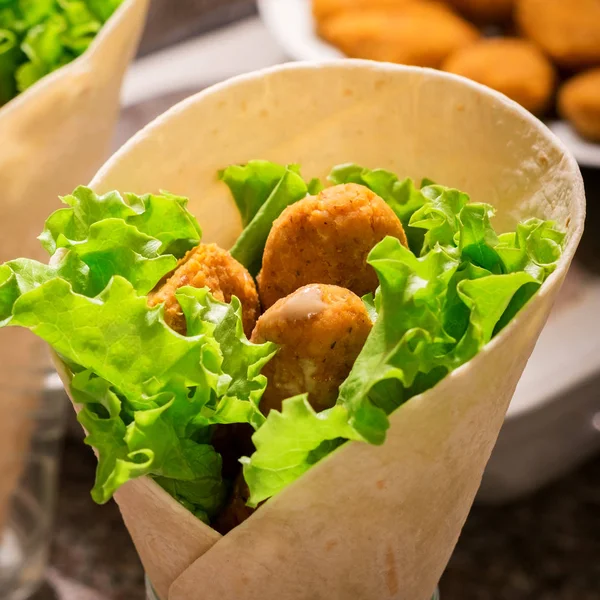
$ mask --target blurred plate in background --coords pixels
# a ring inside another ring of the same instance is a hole
[[[344,57],[343,53],[317,36],[311,8],[311,0],[257,0],[259,13],[270,33],[290,58],[297,61],[310,60],[324,60],[340,58]]]
[[[340,58],[344,56],[339,50],[321,39],[317,34],[311,8],[311,0],[257,0],[260,15],[269,31],[288,57],[294,60],[326,60]],[[586,141],[575,132],[570,125],[562,121],[557,121],[549,124],[550,128],[572,152],[581,166],[600,168],[600,144],[594,144]]]

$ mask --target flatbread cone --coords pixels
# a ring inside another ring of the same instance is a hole
[[[190,197],[190,208],[204,228],[204,240],[229,247],[241,230],[240,217],[225,185],[216,179],[218,168],[258,158],[302,165],[304,175],[324,177],[333,164],[349,161],[419,179],[424,176],[468,192],[473,200],[489,202],[498,207],[497,225],[502,231],[531,216],[555,220],[568,232],[565,251],[558,267],[523,311],[484,350],[429,391],[410,400],[393,413],[386,443],[378,447],[356,442],[345,444],[257,511],[247,521],[223,537],[193,517],[148,478],[126,484],[115,496],[146,570],[161,598],[172,600],[428,600],[444,570],[469,511],[513,392],[566,274],[583,230],[585,207],[582,179],[573,157],[541,123],[506,97],[462,78],[435,71],[359,61],[346,61],[318,64],[291,64],[235,79],[212,88],[176,106],[138,134],[105,165],[91,184],[99,194],[113,189],[143,193],[164,189]],[[63,367],[61,375],[68,387],[69,375]]]
[[[136,50],[150,0],[125,0],[104,26],[85,53],[76,60],[45,77],[0,109],[0,208],[4,233],[0,238],[0,263],[20,255],[43,259],[44,252],[36,240],[40,227],[54,206],[58,195],[70,193],[76,185],[89,180],[109,154],[120,105],[120,88],[125,71]]]
[[[143,26],[149,0],[126,0],[105,25],[90,47],[81,57],[44,78],[0,109],[0,264],[21,255],[43,259],[44,252],[36,238],[45,219],[55,205],[57,195],[70,193],[77,184],[88,180],[108,156],[118,114],[120,89],[124,73],[135,51]],[[31,414],[35,409],[42,380],[42,360],[47,356],[39,351],[42,345],[31,333],[11,328],[0,335],[0,476],[0,533],[4,522],[9,497],[19,477],[32,426]]]

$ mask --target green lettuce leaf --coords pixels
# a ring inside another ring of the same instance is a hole
[[[270,497],[294,481],[305,472],[316,462],[336,446],[339,439],[362,439],[348,423],[348,416],[345,408],[339,405],[317,414],[308,402],[306,394],[284,400],[281,412],[271,410],[265,424],[252,436],[257,451],[250,458],[242,458],[245,479],[251,491],[249,505],[255,507],[262,501]]]
[[[46,341],[59,353],[72,362],[90,370],[111,382],[126,396],[136,399],[143,394],[156,394],[164,380],[168,381],[179,371],[184,371],[188,385],[197,385],[205,382],[205,377],[200,365],[202,339],[179,336],[167,327],[160,317],[161,307],[148,309],[146,298],[138,295],[132,285],[122,277],[116,276],[99,296],[92,298],[74,293],[69,282],[61,278],[55,278],[21,295],[13,305],[11,325],[25,326]]]
[[[438,244],[445,246],[454,246],[454,236],[459,233],[460,225],[459,214],[469,201],[469,196],[457,190],[434,185],[422,188],[421,193],[427,198],[427,202],[412,214],[409,223],[411,227],[426,230],[419,255],[424,255]]]
[[[69,280],[76,291],[83,293],[89,289],[89,268],[73,253],[64,254],[60,261],[49,266],[30,259],[17,259],[6,263],[0,267],[0,294],[5,293],[5,299],[0,305],[7,316],[11,314],[15,302],[21,295],[38,287],[42,284],[56,278],[65,278]],[[3,278],[1,273],[6,273]]]
[[[18,45],[18,40],[16,34],[9,30],[0,28],[0,106],[6,103],[16,95],[17,89],[14,74],[22,59],[22,53]]]
[[[70,386],[70,392],[75,402],[83,406],[78,415],[78,420],[88,433],[85,442],[96,450],[98,461],[95,484],[92,490],[92,498],[99,503],[106,503],[118,488],[129,480],[150,473],[153,457],[150,453],[129,451],[125,442],[126,426],[121,417],[121,401],[113,390],[108,382],[95,376],[89,371],[83,371],[74,376]]]
[[[38,239],[51,256],[60,247],[69,247],[88,238],[91,227],[97,223],[111,218],[118,219],[135,228],[141,233],[161,241],[156,250],[161,253],[169,253],[179,257],[198,244],[202,234],[201,229],[196,220],[187,210],[187,199],[164,191],[160,195],[148,194],[140,196],[130,193],[123,195],[114,191],[100,196],[89,188],[81,186],[70,195],[61,198],[62,202],[70,207],[55,211],[46,222],[44,230]]]
[[[554,222],[533,218],[518,224],[516,232],[512,232],[500,235],[495,249],[503,263],[505,272],[512,273],[519,271],[525,271],[529,273],[537,280],[541,282],[554,271],[557,262],[561,255],[565,234],[557,229]]]
[[[227,385],[226,391],[216,404],[208,403],[201,414],[196,417],[195,423],[250,423],[256,430],[264,423],[264,417],[258,407],[261,398],[267,383],[266,378],[260,374],[261,369],[278,350],[274,343],[254,344],[249,342],[243,332],[241,303],[235,296],[230,304],[216,301],[206,288],[200,289],[185,287],[178,290],[177,297],[186,317],[189,335],[210,334],[219,345],[223,359],[221,365],[225,380],[220,382]]]
[[[12,309],[15,302],[18,298],[20,294],[16,277],[9,265],[5,264],[0,266],[0,327],[7,325],[12,317]]]
[[[440,247],[421,258],[417,258],[395,238],[387,238],[374,248],[369,257],[369,262],[377,272],[381,286],[381,304],[376,322],[349,376],[341,387],[338,402],[348,410],[350,423],[363,438],[372,443],[383,443],[388,425],[387,413],[405,399],[401,396],[389,406],[379,407],[369,399],[370,391],[378,382],[389,379],[399,379],[404,388],[411,388],[418,371],[427,372],[436,366],[436,358],[453,339],[445,332],[443,325],[443,309],[449,282],[460,264]]]
[[[72,52],[77,56],[81,55],[89,46],[102,27],[102,21],[95,16],[87,5],[83,0],[59,0],[59,4],[63,8],[65,17],[69,27],[62,37],[62,42],[65,48]]]
[[[305,197],[308,192],[308,187],[294,166],[285,167],[283,172],[278,180],[274,177],[280,167],[271,163],[261,163],[258,165],[254,164],[252,169],[245,171],[235,171],[236,178],[226,172],[221,175],[236,191],[238,206],[244,205],[243,219],[253,215],[251,219],[230,251],[232,256],[247,268],[252,275],[256,275],[260,269],[265,244],[273,223],[286,207]],[[248,177],[248,185],[241,185],[242,172]],[[260,185],[256,181],[260,178]],[[259,200],[263,203],[258,206]]]
[[[236,204],[242,220],[243,227],[247,226],[253,219],[258,211],[267,200],[286,172],[287,167],[264,160],[253,160],[244,165],[232,165],[219,172],[219,177],[229,188]]]
[[[61,248],[68,248],[70,254],[75,254],[90,268],[88,295],[94,295],[101,292],[115,275],[121,276],[131,283],[140,294],[146,294],[153,289],[159,280],[177,266],[177,260],[173,255],[159,255],[160,243],[157,239],[147,235],[120,219],[112,218],[93,224],[90,228],[87,239]],[[68,243],[63,237],[63,242]]]
[[[48,74],[74,60],[87,49],[105,22],[123,0],[4,0],[0,5],[0,106],[31,86]]]
[[[108,20],[124,0],[86,0],[86,3],[91,11],[100,21],[105,22]]]
[[[185,208],[186,200],[169,194],[138,196],[112,193],[100,197],[87,188],[80,188],[64,200],[70,206],[51,215],[41,239],[53,256],[49,265],[22,258],[0,266],[0,325],[24,326],[49,343],[74,373],[69,390],[80,405],[79,420],[88,432],[87,443],[96,449],[99,462],[92,497],[98,502],[106,502],[125,481],[144,475],[151,476],[185,506],[205,521],[215,516],[224,501],[226,486],[221,473],[221,457],[209,443],[215,424],[249,423],[258,429],[265,419],[257,408],[267,381],[259,372],[276,350],[273,344],[251,344],[243,333],[241,304],[236,297],[228,304],[216,301],[206,289],[182,288],[176,293],[188,320],[187,336],[178,334],[164,323],[162,306],[149,307],[146,294],[178,263],[171,251],[183,252],[198,241],[201,230]]]
[[[16,6],[17,13],[23,21],[26,27],[32,27],[44,21],[57,12],[57,5],[56,0],[13,0],[13,5]]]
[[[195,441],[198,435],[215,423],[250,422],[258,426],[263,421],[257,407],[266,383],[258,371],[274,350],[273,344],[253,345],[243,337],[240,307],[217,302],[205,290],[183,289],[180,298],[187,298],[186,309],[194,311],[197,316],[210,313],[200,333],[183,337],[167,327],[161,317],[162,308],[148,308],[146,298],[138,295],[132,285],[121,277],[115,275],[105,290],[94,299],[74,293],[67,280],[57,277],[21,294],[13,304],[10,324],[26,327],[48,342],[64,359],[84,369],[73,378],[74,399],[86,406],[80,413],[80,420],[89,433],[88,441],[99,453],[99,466],[93,497],[98,502],[106,502],[117,488],[131,478],[146,474],[159,477],[166,488],[176,487],[178,496],[187,502],[192,498],[205,497],[205,502],[196,508],[211,518],[224,498],[224,485],[220,478],[220,459],[211,446]],[[218,341],[230,341],[227,347]],[[8,280],[16,277],[12,271]]]
[[[59,63],[60,59],[64,52],[64,47],[62,41],[62,36],[67,30],[68,24],[64,15],[54,14],[49,17],[45,22],[35,26],[29,30],[22,43],[22,48],[31,63],[45,66],[49,73],[53,66]]]

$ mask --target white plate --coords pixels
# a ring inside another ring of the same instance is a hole
[[[272,35],[289,57],[295,60],[322,60],[340,58],[344,56],[338,49],[320,39],[316,33],[315,24],[311,10],[311,0],[257,0],[259,12],[265,24]]]
[[[293,60],[320,60],[340,58],[344,56],[338,49],[320,39],[316,33],[315,25],[311,10],[311,0],[257,0],[259,12],[268,30],[287,55]],[[588,142],[582,138],[566,123],[562,121],[557,121],[549,124],[550,128],[571,151],[581,166],[600,168],[600,144],[595,144]]]
[[[548,124],[549,127],[553,132],[572,152],[580,166],[596,168],[600,168],[600,144],[589,142],[577,134],[570,124],[564,121],[555,121]]]

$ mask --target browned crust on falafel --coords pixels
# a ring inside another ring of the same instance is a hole
[[[270,341],[279,345],[278,353],[263,367],[262,373],[269,381],[260,406],[265,415],[272,409],[281,410],[282,402],[286,398],[303,393],[308,393],[309,402],[318,411],[332,406],[336,401],[339,387],[347,377],[371,330],[372,323],[361,299],[349,290],[333,285],[313,284],[299,289],[289,296],[280,300],[261,316],[252,334],[251,341],[258,343]],[[301,307],[294,306],[292,311],[288,310],[291,304],[297,302],[307,292],[318,295],[319,301],[312,300],[303,315]]]
[[[374,246],[387,236],[397,237],[406,247],[406,236],[400,220],[386,202],[366,187],[358,184],[344,184],[327,188],[318,195],[306,198],[288,207],[274,223],[267,241],[263,257],[262,269],[257,278],[260,297],[264,309],[269,308],[279,299],[289,295],[301,286],[313,283],[321,283],[342,286],[360,296],[375,291],[378,281],[374,269],[366,262],[368,254]]]
[[[234,295],[241,301],[244,330],[247,336],[250,335],[260,313],[259,299],[254,281],[248,271],[225,250],[214,244],[200,244],[186,254],[172,274],[148,295],[149,307],[164,303],[164,321],[178,333],[185,335],[187,329],[184,315],[175,295],[176,291],[183,286],[191,286],[197,288],[207,287],[217,300],[229,303]]]

